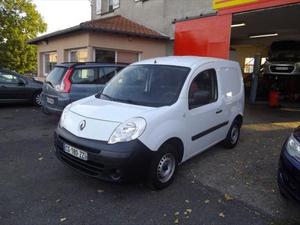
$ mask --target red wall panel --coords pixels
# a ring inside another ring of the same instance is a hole
[[[221,15],[219,16],[213,16],[190,20],[187,21],[177,22],[175,26],[175,34],[174,55],[188,55],[205,56],[223,58],[228,59],[229,57],[230,41],[231,31],[232,15]]]

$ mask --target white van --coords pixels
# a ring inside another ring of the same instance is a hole
[[[241,70],[238,63],[221,59],[185,56],[187,57],[164,57],[147,60],[132,64],[123,70],[110,81],[101,93],[75,102],[67,106],[63,112],[55,134],[55,142],[57,157],[67,165],[85,174],[105,180],[119,182],[138,177],[146,178],[150,186],[156,189],[161,189],[167,186],[172,182],[178,165],[221,141],[228,148],[232,148],[237,144],[243,119],[244,103],[244,90]]]

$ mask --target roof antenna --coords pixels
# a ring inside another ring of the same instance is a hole
[[[154,61],[154,64],[157,64],[156,58]]]

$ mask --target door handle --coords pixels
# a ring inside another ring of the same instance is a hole
[[[222,109],[218,109],[216,112],[216,114],[219,114],[223,112],[223,110]]]

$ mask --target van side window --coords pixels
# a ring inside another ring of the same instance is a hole
[[[189,109],[193,109],[213,102],[217,101],[218,97],[218,90],[216,72],[214,69],[208,69],[198,74],[193,80],[189,89],[189,96],[188,100],[189,104]]]
[[[114,76],[123,68],[120,67],[103,67],[99,69],[99,78],[97,80],[97,84],[105,84]]]
[[[79,69],[75,69],[71,78],[71,82],[74,84],[91,84],[95,82],[97,76],[95,68],[77,68]]]

